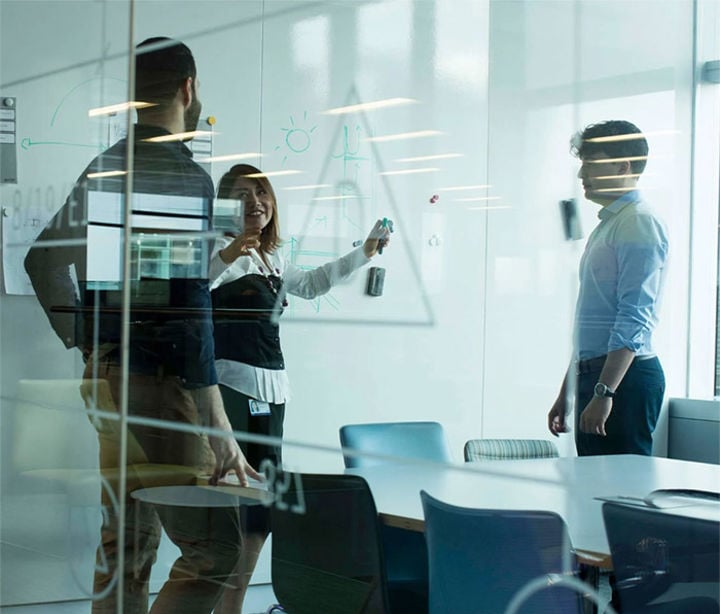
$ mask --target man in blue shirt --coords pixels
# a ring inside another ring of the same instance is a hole
[[[212,182],[184,143],[196,128],[201,110],[194,57],[184,44],[165,38],[152,38],[136,48],[136,101],[143,103],[132,133],[95,158],[81,175],[63,207],[38,237],[24,263],[38,298],[58,336],[68,348],[78,347],[86,362],[82,392],[88,406],[102,411],[90,415],[99,437],[104,519],[94,585],[93,612],[147,612],[150,574],[162,527],[182,552],[154,603],[152,611],[211,613],[241,556],[242,539],[237,506],[213,508],[133,503],[132,493],[139,488],[160,485],[192,485],[209,473],[213,482],[232,471],[244,485],[248,476],[260,478],[246,460],[234,437],[217,385],[208,276],[210,225],[214,192]],[[124,309],[125,247],[129,244],[129,312]],[[228,435],[206,437],[199,427],[207,425]],[[126,208],[130,206],[131,237],[126,237]]]
[[[637,191],[637,183],[645,167],[648,155],[648,144],[640,130],[630,122],[614,120],[588,126],[572,139],[572,151],[582,162],[578,176],[581,180],[586,198],[600,206],[599,223],[590,236],[580,263],[580,288],[576,307],[574,337],[575,359],[563,382],[560,392],[548,415],[549,430],[554,435],[569,431],[565,420],[571,410],[568,389],[570,377],[575,377],[575,441],[579,455],[617,454],[630,453],[648,455],[652,454],[652,437],[661,407],[665,388],[664,374],[653,348],[652,335],[658,320],[658,312],[664,281],[668,251],[666,229]]]

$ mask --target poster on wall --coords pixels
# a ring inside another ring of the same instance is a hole
[[[15,188],[3,187],[3,201],[2,214],[2,239],[3,289],[6,294],[21,295],[30,295],[34,294],[32,286],[24,268],[23,263],[30,246],[52,217],[54,211],[42,206],[30,206],[24,203],[24,193],[20,190]],[[37,200],[44,192],[38,188],[29,192],[29,198],[35,197]]]

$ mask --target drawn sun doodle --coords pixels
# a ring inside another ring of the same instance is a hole
[[[312,133],[316,130],[317,126],[307,127],[307,110],[303,114],[303,122],[304,126],[296,126],[294,117],[290,116],[290,127],[281,129],[285,134],[283,139],[288,151],[284,155],[282,161],[283,166],[286,164],[289,154],[301,154],[308,150],[312,143]],[[279,145],[275,147],[275,151],[281,150],[283,146]]]

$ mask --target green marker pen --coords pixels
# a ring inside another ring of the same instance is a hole
[[[378,254],[382,255],[383,251],[383,246],[382,241],[379,241],[378,248],[377,250]],[[388,219],[387,218],[383,218],[381,228],[387,228]]]

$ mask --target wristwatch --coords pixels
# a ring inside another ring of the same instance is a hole
[[[610,389],[607,385],[599,381],[594,387],[594,396],[601,398],[612,398],[615,396],[615,392]]]

